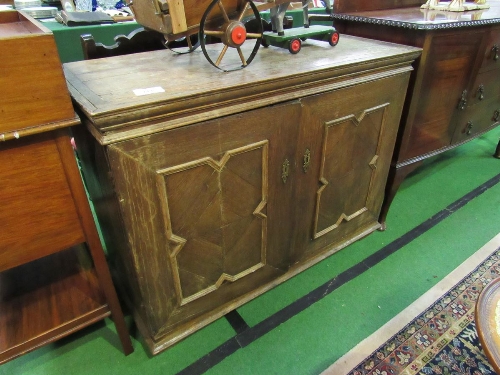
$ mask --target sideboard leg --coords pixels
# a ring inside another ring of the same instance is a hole
[[[422,164],[422,162],[416,162],[399,168],[396,166],[391,166],[385,191],[384,201],[383,202],[379,218],[379,223],[381,224],[380,231],[384,231],[386,228],[386,218],[391,204],[401,184],[409,173],[416,169],[416,168]]]
[[[495,152],[493,155],[495,158],[500,159],[500,138]]]

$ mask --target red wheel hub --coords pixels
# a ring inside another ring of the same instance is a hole
[[[235,26],[231,31],[231,39],[233,43],[237,45],[241,45],[245,42],[246,38],[246,29],[242,26]]]
[[[300,50],[301,46],[301,42],[298,40],[296,39],[291,42],[291,47],[292,51],[296,52]]]
[[[331,36],[331,43],[335,45],[338,43],[339,39],[339,34],[337,33],[333,33]]]

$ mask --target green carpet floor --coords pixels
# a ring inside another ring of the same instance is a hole
[[[428,290],[500,231],[500,182],[489,188],[393,254],[246,346],[233,352],[208,370],[206,374],[318,374]],[[500,160],[491,157],[500,136],[500,128],[465,145],[428,160],[405,180],[394,201],[388,216],[386,231],[374,233],[326,259],[315,266],[241,307],[237,311],[250,327],[266,321],[273,315],[362,261],[394,241],[500,173]],[[0,374],[11,375],[107,374],[136,375],[190,373],[186,368],[208,354],[212,357],[218,354],[212,351],[235,336],[235,332],[226,318],[222,318],[155,357],[148,356],[139,336],[135,331],[131,318],[127,317],[133,333],[135,352],[126,358],[122,353],[112,324],[108,321],[96,324],[75,334],[0,366]]]

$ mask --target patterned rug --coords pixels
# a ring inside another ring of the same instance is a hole
[[[474,320],[475,303],[482,289],[495,278],[500,277],[500,235],[496,237],[465,262],[429,292],[327,369],[323,374],[338,375],[342,374],[355,375],[450,375],[461,374],[474,375],[495,374],[481,348],[478,338]]]

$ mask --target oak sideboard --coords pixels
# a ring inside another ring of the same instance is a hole
[[[404,178],[426,159],[458,146],[498,126],[500,118],[500,0],[488,0],[489,8],[475,11],[457,12],[421,9],[426,0],[336,0],[334,4],[334,26],[342,33],[419,47],[423,50],[420,58],[415,61],[398,136],[380,221],[384,223],[391,203]],[[496,149],[492,146],[492,154],[500,159],[500,142]]]
[[[292,56],[287,50],[273,47],[260,49],[251,65],[242,70],[224,73],[210,66],[198,50],[186,55],[178,55],[166,50],[64,64],[69,89],[85,127],[74,133],[85,178],[119,282],[144,339],[152,353],[157,353],[246,302],[380,227],[378,218],[412,63],[420,54],[421,49],[342,35],[337,47],[318,41],[305,41],[301,53]]]

